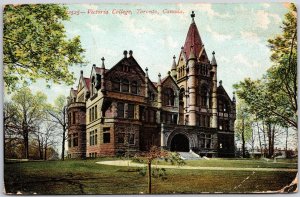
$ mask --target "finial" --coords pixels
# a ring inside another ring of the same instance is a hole
[[[232,98],[233,102],[236,102],[235,93],[234,91],[233,93],[233,100]]]
[[[217,64],[215,57],[215,51],[212,52],[213,57],[212,55],[211,65],[216,66]]]
[[[219,81],[219,86],[222,86],[222,80]]]
[[[124,50],[123,55],[124,53],[124,58],[127,58],[127,52],[128,54],[127,50]]]
[[[93,64],[93,67],[96,67],[96,64]]]
[[[191,15],[192,19],[192,21],[194,24],[194,20],[195,14],[193,10]]]
[[[102,62],[102,68],[105,68],[105,63],[104,65],[105,58],[103,57],[101,58]]]
[[[129,50],[129,56],[131,57],[133,53],[133,51],[131,50]]]
[[[182,46],[181,49],[182,50],[185,48]]]
[[[176,56],[174,54],[173,58],[175,61]]]
[[[215,51],[213,51],[212,54],[215,55]]]
[[[171,73],[169,70],[168,73],[169,77]]]
[[[160,74],[159,72],[158,77],[161,78],[161,73]]]
[[[148,77],[148,68],[146,66],[145,70],[146,72],[145,71],[145,76]]]
[[[82,71],[81,69],[80,74],[83,75],[83,70]]]

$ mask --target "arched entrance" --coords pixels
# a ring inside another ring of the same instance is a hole
[[[172,138],[170,150],[172,151],[183,152],[189,152],[189,141],[187,137],[183,134],[177,134]]]

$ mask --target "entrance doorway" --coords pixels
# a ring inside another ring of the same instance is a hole
[[[189,141],[187,137],[183,134],[177,134],[172,138],[171,145],[171,151],[182,152],[189,152]]]

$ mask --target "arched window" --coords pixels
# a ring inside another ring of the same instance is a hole
[[[207,106],[208,100],[208,91],[206,87],[204,86],[202,86],[200,91],[201,101],[201,107],[207,107],[208,105]]]
[[[171,88],[167,88],[164,92],[164,97],[165,105],[170,106],[174,106],[175,102],[175,96],[174,92]]]
[[[134,80],[131,84],[131,93],[136,94],[138,93],[138,88],[136,80],[135,82]]]
[[[120,91],[120,80],[117,78],[116,78],[112,80],[112,90],[116,91]]]
[[[122,92],[129,92],[129,81],[127,79],[123,79],[125,80],[122,80]]]

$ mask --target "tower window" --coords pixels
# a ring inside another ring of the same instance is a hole
[[[134,105],[132,104],[128,104],[128,111],[127,112],[128,118],[133,119],[134,117]]]
[[[120,80],[117,78],[116,78],[112,80],[112,90],[116,91],[120,91]]]
[[[164,92],[164,97],[165,105],[170,106],[174,106],[175,102],[175,96],[174,92],[171,88],[167,88]]]

